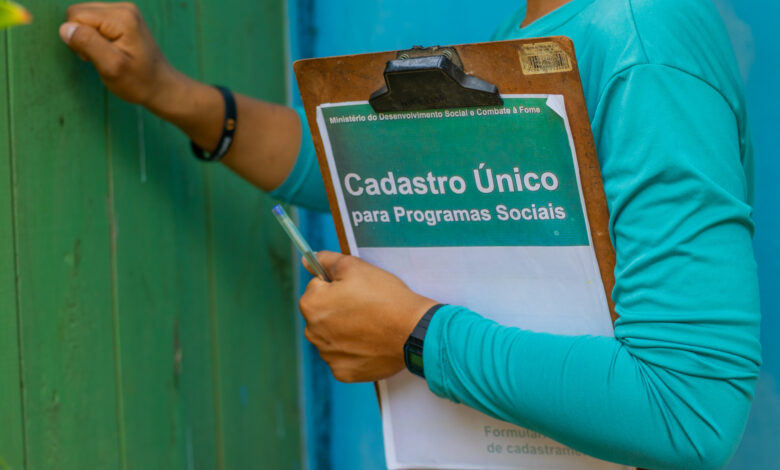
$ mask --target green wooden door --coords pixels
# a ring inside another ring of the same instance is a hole
[[[190,156],[185,136],[142,109],[109,96],[91,66],[78,60],[60,41],[56,32],[70,1],[30,0],[23,2],[35,17],[33,24],[0,34],[0,469],[284,469],[301,467],[292,251],[270,215],[271,199],[222,168],[198,163]],[[284,102],[287,94],[283,0],[144,0],[137,2],[164,52],[176,67],[192,76],[270,101]]]

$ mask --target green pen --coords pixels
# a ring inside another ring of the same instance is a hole
[[[299,251],[305,258],[307,262],[313,269],[321,279],[327,282],[331,282],[324,268],[320,263],[309,245],[292,220],[281,205],[277,205],[273,207],[272,212],[285,231],[296,246]]]

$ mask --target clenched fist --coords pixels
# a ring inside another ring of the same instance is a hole
[[[66,22],[60,26],[59,33],[63,41],[83,59],[92,62],[109,90],[122,99],[145,107],[159,117],[176,125],[198,146],[209,151],[215,148],[220,140],[224,124],[225,103],[221,93],[213,87],[190,78],[173,68],[161,52],[136,6],[131,3],[88,2],[73,5],[68,8]],[[234,92],[238,116],[232,146],[221,162],[258,187],[267,191],[277,188],[284,182],[294,165],[301,145],[302,131],[298,113],[288,107],[253,99]]]
[[[424,313],[438,302],[412,292],[399,278],[388,272],[355,257],[324,251],[316,255],[332,279],[330,283],[317,278],[311,280],[300,302],[300,309],[306,321],[305,336],[318,349],[321,356],[329,365],[335,378],[345,382],[374,381],[391,376],[404,368],[403,345]]]
[[[63,41],[82,58],[93,63],[107,88],[122,99],[147,106],[153,109],[159,106],[167,90],[177,87],[184,77],[169,64],[161,52],[145,23],[137,7],[131,3],[111,3],[92,2],[72,5],[67,9],[67,22],[61,25],[59,32]]]

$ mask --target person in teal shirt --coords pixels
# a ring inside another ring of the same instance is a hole
[[[494,40],[563,35],[574,41],[610,213],[609,230],[616,252],[615,285],[612,295],[619,318],[615,323],[615,337],[562,336],[504,327],[460,306],[444,306],[435,313],[425,335],[423,362],[428,387],[435,394],[546,435],[577,450],[605,460],[653,469],[711,469],[724,467],[736,449],[744,429],[760,366],[758,287],[752,245],[753,157],[741,81],[725,28],[710,0],[530,0],[495,33]],[[389,376],[404,368],[402,346],[419,319],[436,301],[413,292],[391,274],[352,257],[326,252],[318,255],[335,280],[331,285],[314,278],[300,302],[307,323],[306,334],[341,381],[371,381]],[[177,124],[199,147],[214,148],[220,136],[224,106],[221,94],[174,71],[161,56],[136,10],[126,6],[86,4],[72,7],[60,32],[65,43],[95,64],[109,90]],[[304,117],[294,110],[236,95],[239,117],[234,143],[222,162],[276,197],[310,208],[327,210],[327,201]]]

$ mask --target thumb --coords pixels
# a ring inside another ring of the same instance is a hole
[[[325,250],[316,253],[317,258],[320,263],[331,276],[333,280],[337,280],[342,279],[346,269],[348,269],[361,261],[358,258],[340,253]]]
[[[315,259],[310,262],[307,255],[304,254],[301,258],[302,264],[307,271],[313,276],[321,278],[320,272],[318,271],[325,270],[325,278],[322,280],[330,282],[333,279],[330,279],[332,273],[330,267],[322,263],[322,254],[331,252],[315,252],[314,257]],[[321,269],[312,266],[312,262],[319,264]]]
[[[60,26],[59,33],[62,40],[76,53],[92,62],[100,74],[109,78],[115,78],[120,74],[125,58],[125,54],[116,47],[91,26],[73,22],[66,22]]]
[[[304,268],[313,276],[317,276],[317,273],[308,261],[306,256],[302,254],[301,258],[301,262]]]

